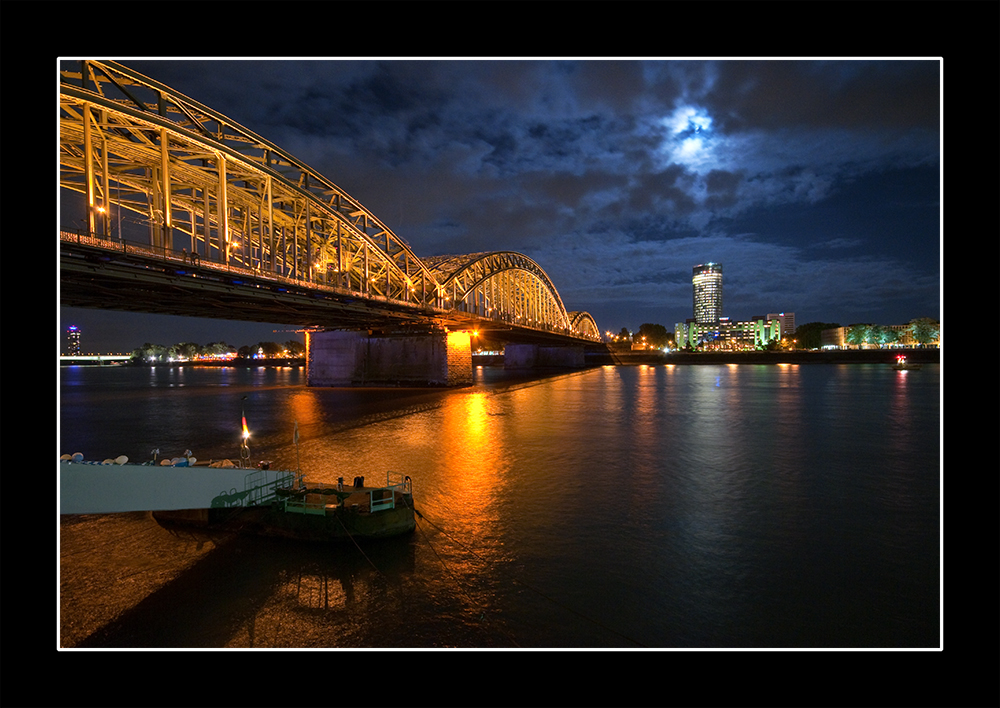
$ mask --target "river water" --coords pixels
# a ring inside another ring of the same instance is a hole
[[[199,458],[239,457],[240,417],[247,416],[252,456],[329,483],[361,475],[380,482],[388,469],[412,477],[419,524],[413,535],[384,541],[326,546],[248,537],[211,537],[159,527],[147,512],[59,517],[59,647],[67,648],[350,648],[568,649],[933,648],[940,647],[941,380],[938,364],[903,373],[876,364],[772,365],[608,366],[530,380],[513,378],[500,369],[479,368],[474,386],[456,390],[400,389],[322,389],[305,387],[303,368],[177,367],[66,367],[61,370],[59,453],[83,452],[86,458],[176,456],[189,449]]]

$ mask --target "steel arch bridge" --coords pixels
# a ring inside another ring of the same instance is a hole
[[[80,195],[84,211],[83,229],[61,231],[61,293],[63,305],[278,322],[320,328],[427,326],[493,328],[514,337],[541,333],[576,340],[598,341],[601,334],[590,314],[567,311],[552,281],[538,264],[525,255],[508,251],[422,258],[363,205],[299,159],[214,110],[114,61],[81,61],[60,69],[60,189]],[[142,229],[126,237],[120,225],[122,219]]]

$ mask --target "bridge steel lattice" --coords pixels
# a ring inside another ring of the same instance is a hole
[[[61,284],[63,305],[277,322],[319,328],[427,326],[475,326],[528,336],[539,333],[579,341],[598,341],[601,333],[588,313],[567,311],[553,283],[537,263],[520,253],[501,252],[422,258],[358,201],[294,156],[219,113],[115,61],[81,61],[60,68],[60,188],[81,196],[85,211],[83,229],[61,231]],[[121,219],[143,226],[139,234],[122,234]]]

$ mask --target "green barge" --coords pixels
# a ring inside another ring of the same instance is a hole
[[[265,468],[247,473],[243,490],[232,489],[214,496],[208,508],[164,510],[153,511],[153,516],[162,526],[181,525],[310,541],[330,541],[347,538],[381,538],[405,534],[414,531],[415,521],[411,479],[388,471],[385,485],[366,486],[363,477],[356,477],[353,485],[310,483],[300,473],[279,471],[271,472]]]

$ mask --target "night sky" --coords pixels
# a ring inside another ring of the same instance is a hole
[[[901,324],[918,317],[941,318],[941,62],[935,57],[902,60],[279,60],[119,60],[218,111],[295,155],[370,209],[420,256],[509,249],[529,255],[551,276],[568,310],[590,311],[602,330],[636,329],[646,321],[668,327],[692,316],[692,266],[711,260],[724,265],[724,314],[735,320],[780,311],[795,312],[797,324],[816,322]],[[290,327],[62,309],[60,331],[70,324],[82,326],[84,350],[127,351],[146,342],[161,343],[226,341],[234,346],[295,337]]]

